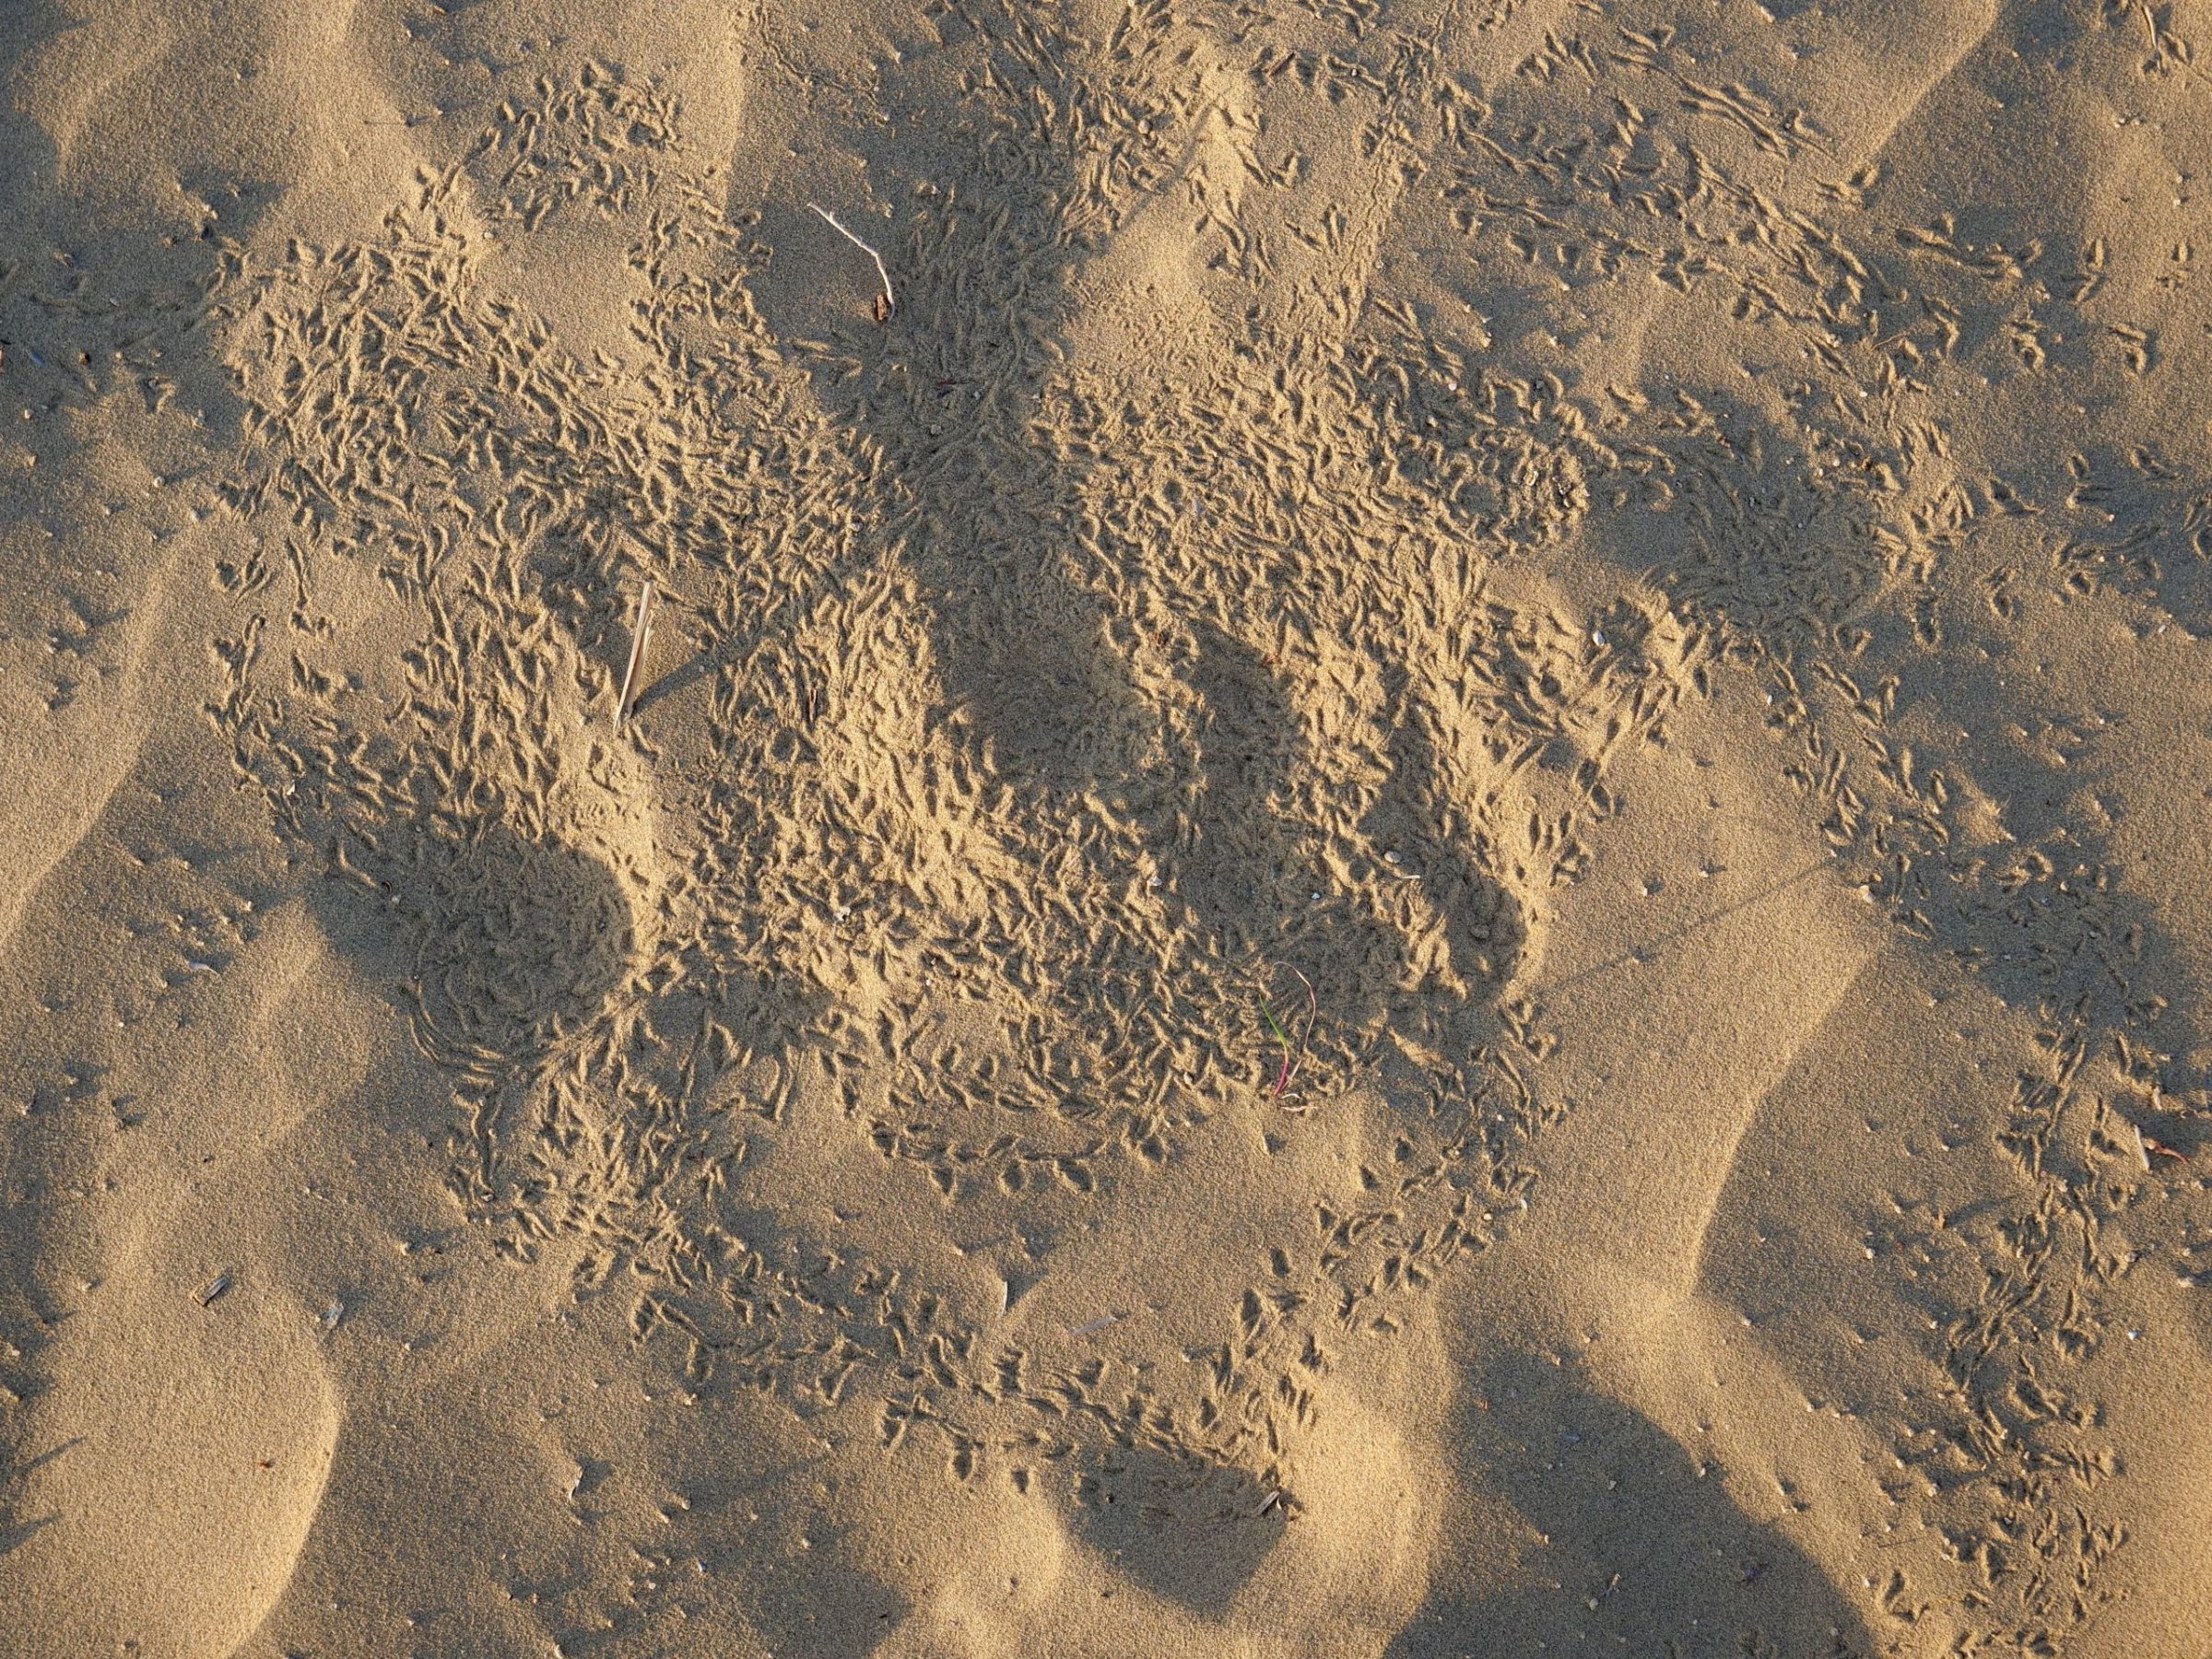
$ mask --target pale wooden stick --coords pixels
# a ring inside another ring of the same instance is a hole
[[[808,203],[810,208],[840,233],[868,254],[874,262],[882,285],[883,303],[878,322],[888,320],[895,309],[896,303],[889,276],[882,256],[875,248],[856,235],[830,212],[816,204]]]
[[[616,722],[618,733],[625,727],[629,715],[650,631],[654,593],[654,582],[648,577],[643,585],[633,621],[632,642],[618,700]]]

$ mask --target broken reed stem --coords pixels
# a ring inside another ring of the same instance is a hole
[[[830,212],[818,205],[809,202],[808,206],[832,228],[869,255],[875,264],[882,287],[882,305],[877,320],[886,322],[895,310],[896,302],[890,279],[883,258],[874,247],[857,236]]]
[[[618,698],[616,723],[618,733],[624,729],[630,713],[650,629],[655,590],[653,581],[648,577],[643,585],[633,621],[631,646]]]

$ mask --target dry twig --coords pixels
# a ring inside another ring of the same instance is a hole
[[[896,302],[887,267],[881,255],[875,248],[856,235],[830,212],[818,205],[809,202],[808,206],[836,230],[869,255],[875,264],[882,287],[882,293],[876,312],[876,320],[880,324],[888,321],[895,309]]]
[[[655,586],[649,577],[643,586],[633,622],[631,646],[618,703],[616,724],[618,733],[625,727],[630,713],[650,631]]]

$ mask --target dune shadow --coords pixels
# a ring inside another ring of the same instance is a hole
[[[435,1050],[481,1064],[525,1065],[562,1032],[588,1019],[619,983],[636,948],[629,900],[611,867],[587,852],[552,840],[532,840],[498,819],[485,819],[458,830],[407,823],[348,828],[344,865],[355,878],[326,881],[309,888],[319,921],[335,948],[379,979],[396,980]]]
[[[1636,1412],[1591,1390],[1571,1372],[1526,1352],[1507,1352],[1468,1371],[1453,1445],[1458,1484],[1509,1502],[1537,1536],[1510,1582],[1495,1587],[1440,1572],[1429,1598],[1387,1651],[1389,1659],[1462,1659],[1462,1655],[1611,1651],[1669,1655],[1760,1653],[1830,1656],[1873,1654],[1877,1648],[1859,1617],[1812,1560],[1777,1530],[1748,1518],[1728,1495],[1722,1469],[1690,1453]]]
[[[1258,1478],[1246,1470],[1194,1457],[1175,1457],[1149,1450],[1103,1447],[1084,1453],[1075,1472],[1068,1507],[1070,1531],[1147,1590],[1206,1615],[1222,1612],[1281,1538],[1288,1520],[1282,1504]]]

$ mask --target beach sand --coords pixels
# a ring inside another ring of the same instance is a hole
[[[2204,1654],[2212,1637],[2212,1038],[2200,1009],[2212,962],[2212,15],[2165,0],[1266,0],[285,4],[14,0],[0,40],[0,1653],[15,1659],[541,1655],[931,1659]]]

